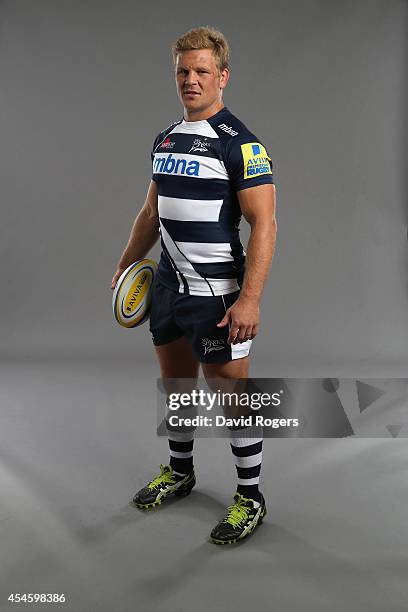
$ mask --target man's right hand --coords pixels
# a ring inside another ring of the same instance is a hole
[[[114,290],[117,282],[119,278],[124,271],[128,266],[124,267],[121,267],[119,266],[116,271],[112,279],[111,284],[111,290]]]

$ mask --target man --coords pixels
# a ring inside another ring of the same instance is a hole
[[[153,174],[144,206],[138,215],[112,281],[112,290],[121,274],[132,262],[144,258],[161,234],[162,255],[154,284],[150,321],[150,327],[163,379],[197,379],[200,363],[206,379],[244,379],[248,377],[249,355],[251,344],[258,331],[260,298],[274,252],[276,231],[275,210],[275,189],[272,176],[272,163],[263,145],[223,104],[222,95],[229,78],[229,50],[227,41],[221,33],[206,26],[187,32],[172,46],[177,92],[184,109],[184,117],[159,134],[155,140],[152,153]],[[238,484],[233,505],[228,508],[225,516],[210,533],[214,543],[233,543],[251,534],[266,514],[265,500],[258,487],[262,456],[263,431],[259,426],[231,431],[231,445],[238,476]],[[136,494],[133,501],[141,508],[151,508],[172,495],[188,495],[195,484],[193,461],[193,432],[173,431],[169,428],[170,465],[161,466],[161,473]],[[239,223],[242,213],[251,228],[246,257],[239,239]]]

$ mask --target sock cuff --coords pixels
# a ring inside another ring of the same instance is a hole
[[[190,431],[182,432],[184,431],[172,431],[168,430],[168,439],[169,441],[180,442],[190,442],[194,440],[194,432]]]
[[[254,426],[236,430],[230,430],[231,445],[238,447],[242,447],[252,445],[263,441],[263,426]]]

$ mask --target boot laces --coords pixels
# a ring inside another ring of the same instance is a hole
[[[174,475],[173,477],[172,471],[167,471],[164,465],[160,463],[160,469],[161,473],[150,482],[147,485],[150,490],[158,488],[163,484],[174,484],[175,482]]]
[[[232,505],[227,508],[227,514],[223,522],[228,523],[235,527],[241,526],[248,518],[249,513],[250,509],[246,504],[247,501],[242,495],[238,494],[237,496],[238,498],[236,502]]]

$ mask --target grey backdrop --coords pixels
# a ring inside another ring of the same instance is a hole
[[[217,548],[208,542],[209,531],[221,519],[235,489],[235,469],[226,440],[197,440],[194,455],[198,486],[188,498],[145,515],[128,502],[168,458],[167,440],[156,437],[155,381],[157,374],[148,329],[122,330],[112,321],[110,281],[134,218],[143,201],[150,174],[150,148],[156,133],[181,115],[173,84],[169,43],[185,30],[200,24],[215,25],[225,32],[232,46],[232,76],[224,101],[267,144],[274,161],[278,201],[278,246],[264,300],[261,332],[254,345],[252,373],[256,376],[319,377],[407,376],[407,119],[407,3],[400,0],[273,0],[248,3],[218,2],[192,3],[109,0],[4,0],[0,4],[0,232],[2,296],[0,310],[0,610],[14,610],[9,593],[66,593],[68,612],[201,611],[272,609],[281,612],[401,612],[407,609],[406,553],[408,546],[406,523],[408,446],[405,438],[397,439],[407,405],[372,401],[371,414],[392,425],[389,439],[265,439],[261,483],[269,511],[263,525],[243,546]],[[348,411],[360,412],[355,381],[340,381],[338,394]]]
[[[135,216],[143,202],[150,175],[150,149],[155,135],[182,114],[173,83],[169,45],[178,35],[196,24],[213,24],[226,33],[232,47],[232,74],[224,101],[268,146],[275,166],[278,212],[278,244],[270,278],[264,294],[261,332],[254,346],[254,374],[263,375],[265,360],[272,366],[268,371],[308,372],[319,377],[322,364],[352,368],[378,364],[392,374],[408,361],[406,154],[406,49],[407,3],[401,0],[334,1],[320,0],[277,0],[239,7],[233,2],[182,5],[163,1],[142,5],[129,1],[3,1],[1,7],[0,67],[1,81],[1,273],[3,292],[1,307],[1,356],[131,357],[153,360],[149,329],[121,330],[111,316],[110,281]]]

